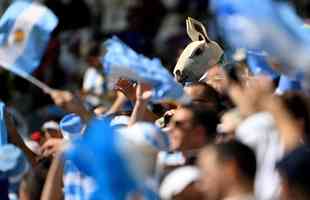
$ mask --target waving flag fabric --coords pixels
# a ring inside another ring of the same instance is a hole
[[[283,2],[277,2],[270,0],[212,0],[212,9],[216,12],[219,25],[227,41],[231,47],[235,48],[258,49],[266,51],[269,55],[276,59],[281,65],[280,71],[293,76],[300,72],[305,72],[309,78],[310,76],[310,59],[309,55],[310,51],[310,34],[307,33],[303,27],[303,22],[289,5]],[[254,8],[257,12],[253,11]]]
[[[39,65],[44,52],[50,38],[52,32],[58,23],[57,17],[47,8],[39,3],[23,0],[18,0],[13,3],[6,11],[0,20],[0,66],[1,66],[23,77],[28,75]]]
[[[151,99],[154,102],[165,100],[175,100],[183,102],[188,100],[185,95],[182,85],[178,84],[174,79],[172,75],[164,68],[159,59],[151,59],[147,58],[142,55],[138,54],[116,37],[114,37],[106,41],[104,45],[107,51],[107,52],[102,59],[102,62],[104,66],[104,72],[107,77],[111,79],[125,78],[129,79],[143,82],[149,84],[153,87],[153,95]]]
[[[247,63],[250,70],[253,75],[266,75],[271,78],[274,79],[278,78],[280,74],[273,70],[268,62],[268,57],[265,52],[259,51],[248,51],[247,54]]]
[[[303,77],[300,75],[298,75],[294,77],[290,77],[283,75],[282,75],[280,79],[280,81],[278,86],[276,90],[276,94],[282,95],[283,94],[286,92],[294,91],[298,91],[302,90],[302,84],[301,84]]]
[[[96,190],[91,199],[94,200],[121,200],[126,199],[135,191],[137,191],[137,182],[130,172],[127,165],[128,165],[117,146],[117,134],[113,132],[108,122],[104,119],[94,119],[86,129],[82,138],[75,140],[72,147],[66,154],[67,159],[71,160],[82,172],[94,178],[96,182]]]
[[[2,102],[0,102],[0,147],[6,144],[7,144],[8,140],[6,124],[5,119],[5,104]]]

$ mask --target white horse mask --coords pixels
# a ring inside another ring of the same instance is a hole
[[[177,81],[182,83],[198,81],[206,72],[206,71],[219,62],[224,52],[220,46],[215,42],[209,39],[205,28],[202,23],[192,18],[189,18],[186,20],[187,32],[188,35],[192,41],[184,50],[179,58],[177,63],[174,69],[174,75]]]

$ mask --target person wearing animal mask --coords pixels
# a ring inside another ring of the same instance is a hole
[[[206,29],[202,23],[192,18],[188,18],[186,21],[187,33],[192,41],[183,51],[178,60],[173,72],[175,77],[177,81],[183,84],[190,82],[198,82],[205,73],[209,69],[218,64],[223,59],[224,52],[220,46],[216,42],[211,40],[208,36]]]

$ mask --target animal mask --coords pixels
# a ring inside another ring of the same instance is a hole
[[[207,70],[219,62],[223,54],[223,51],[219,45],[215,42],[210,40],[208,36],[205,28],[202,23],[192,18],[189,18],[186,20],[187,32],[188,35],[192,41],[184,50],[179,58],[177,63],[174,69],[174,75],[177,81],[181,83],[192,82],[197,81],[204,75]]]

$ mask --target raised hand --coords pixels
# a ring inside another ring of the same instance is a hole
[[[92,117],[93,113],[87,110],[84,105],[82,101],[78,96],[79,95],[75,95],[69,91],[55,90],[51,92],[51,96],[56,105],[57,105],[62,108],[66,111],[71,113],[75,113],[81,116],[84,121],[86,122]]]
[[[136,84],[132,81],[125,79],[120,79],[116,84],[114,88],[114,90],[122,92],[129,100],[134,101],[136,100]]]
[[[136,88],[136,101],[138,101],[146,103],[149,101],[152,95],[151,87],[149,85],[145,84],[138,84]]]
[[[60,154],[66,150],[69,146],[69,142],[63,139],[56,138],[52,138],[52,139],[47,140],[42,146],[40,149],[42,156],[48,157],[52,155],[54,156]]]
[[[230,97],[239,109],[242,116],[246,117],[256,112],[260,111],[264,109],[263,106],[265,106],[265,101],[271,97],[273,96],[273,87],[272,82],[268,77],[262,76],[258,76],[260,77],[253,77],[249,79],[245,85],[242,85],[234,83],[230,83],[229,92],[228,92]]]
[[[136,100],[134,108],[130,118],[129,125],[130,126],[139,121],[154,121],[155,119],[154,115],[150,112],[149,112],[147,108],[147,104],[149,101],[152,95],[151,87],[149,85],[145,84],[138,84],[136,88]]]

